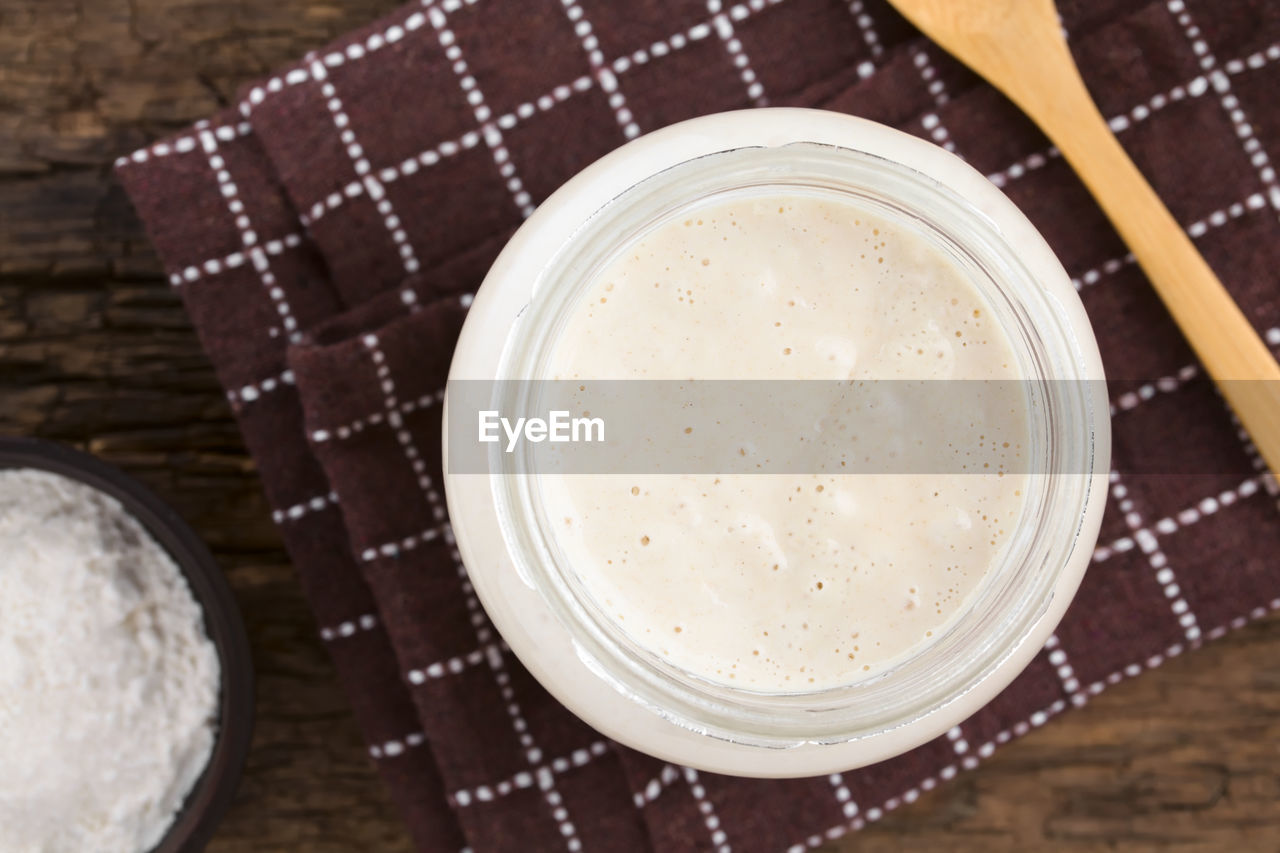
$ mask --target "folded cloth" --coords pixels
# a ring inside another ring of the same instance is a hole
[[[119,170],[223,383],[369,747],[421,850],[761,850],[804,849],[854,829],[979,763],[996,747],[1119,681],[1280,607],[1275,486],[1119,240],[1057,153],[1007,102],[931,45],[879,0],[770,0],[607,3],[603,0],[444,0],[410,5],[244,91],[238,106],[120,161]],[[768,103],[840,110],[895,125],[948,147],[988,174],[1034,220],[1077,280],[1113,383],[1116,472],[1096,560],[1058,633],[1014,685],[960,727],[906,755],[863,770],[806,780],[762,781],[722,777],[664,764],[604,740],[547,695],[504,646],[476,601],[451,540],[440,484],[440,401],[451,350],[473,292],[499,248],[536,203],[579,169],[632,136],[689,116]],[[1280,345],[1280,303],[1272,276],[1280,266],[1280,191],[1271,157],[1280,157],[1280,10],[1259,0],[1062,1],[1063,22],[1088,83],[1116,132],[1260,330]],[[1186,460],[1196,475],[1154,475],[1158,459]]]

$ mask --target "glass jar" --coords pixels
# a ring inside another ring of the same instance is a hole
[[[632,142],[583,171],[550,197],[510,241],[477,294],[454,357],[448,394],[458,412],[458,384],[485,381],[497,411],[527,411],[538,383],[544,376],[560,330],[598,271],[638,236],[698,205],[756,194],[797,193],[845,199],[910,228],[948,256],[985,297],[1015,349],[1028,388],[1032,467],[1025,507],[1002,563],[992,568],[942,635],[883,672],[849,685],[816,691],[763,692],[717,684],[676,667],[634,641],[597,606],[559,550],[540,501],[538,477],[527,476],[519,455],[493,451],[487,473],[449,472],[449,444],[466,440],[445,413],[446,489],[456,541],[481,601],[513,651],[547,689],[586,722],[622,743],[667,760],[717,772],[759,776],[797,776],[840,771],[883,760],[938,736],[989,701],[1020,672],[1047,640],[1078,586],[1095,544],[1107,489],[1109,412],[1098,349],[1078,297],[1052,251],[1016,207],[982,176],[939,147],[878,124],[820,110],[768,109],[707,116],[667,128]]]

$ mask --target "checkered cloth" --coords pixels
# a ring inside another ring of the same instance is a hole
[[[362,729],[420,849],[801,850],[860,827],[985,759],[999,745],[1130,676],[1280,607],[1275,486],[1119,240],[1055,150],[1001,97],[931,45],[879,0],[753,0],[729,6],[718,0],[443,0],[410,5],[246,91],[237,107],[120,161],[119,172],[186,303],[228,395]],[[786,782],[731,779],[664,764],[603,740],[549,697],[502,644],[477,603],[452,543],[440,488],[440,399],[453,343],[474,290],[499,249],[536,203],[583,166],[635,135],[697,114],[764,104],[815,106],[866,116],[935,140],[989,174],[1037,224],[1076,279],[1113,381],[1116,471],[1099,547],[1076,603],[1046,648],[1008,690],[962,726],[905,756],[856,772]],[[1280,267],[1280,192],[1272,157],[1280,157],[1280,7],[1265,0],[1064,0],[1061,11],[1082,70],[1111,125],[1271,345],[1280,345],[1280,304],[1273,276]],[[1152,455],[1192,463],[1200,475],[1155,476]]]

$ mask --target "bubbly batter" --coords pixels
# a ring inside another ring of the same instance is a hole
[[[695,675],[733,686],[768,692],[808,691],[848,684],[884,670],[943,633],[992,566],[1000,562],[1023,510],[1026,474],[1001,470],[1029,445],[1024,409],[1001,422],[997,441],[990,426],[977,423],[953,440],[987,452],[994,473],[966,474],[543,476],[542,494],[559,546],[597,603],[638,643]],[[559,379],[1017,379],[1020,375],[1011,343],[963,272],[916,233],[846,201],[798,195],[773,195],[713,203],[664,224],[634,243],[592,281],[555,347],[552,376]]]

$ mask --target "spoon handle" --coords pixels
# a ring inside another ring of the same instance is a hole
[[[1054,64],[1041,60],[1040,83],[1046,73],[1055,78],[1048,87],[1009,93],[1053,141],[1093,195],[1132,252],[1203,365],[1216,382],[1272,471],[1280,473],[1280,369],[1266,345],[1181,227],[1123,149],[1089,95],[1065,43]],[[1045,65],[1057,66],[1057,73],[1048,72]]]

